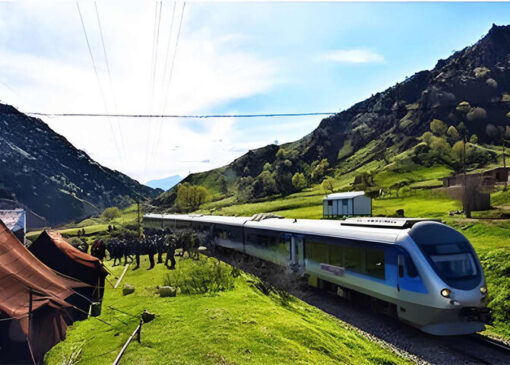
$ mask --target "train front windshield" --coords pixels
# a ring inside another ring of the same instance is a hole
[[[473,256],[467,247],[462,243],[453,243],[455,244],[424,245],[424,250],[429,256],[440,276],[450,279],[459,279],[473,277],[477,275],[477,268]]]
[[[448,226],[435,222],[421,222],[414,225],[410,231],[409,234],[416,243],[426,257],[433,269],[444,282],[454,288],[465,290],[471,290],[481,283],[482,275],[481,269],[478,263],[476,255],[468,240],[459,232]]]

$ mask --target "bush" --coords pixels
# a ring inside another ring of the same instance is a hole
[[[334,181],[332,178],[328,177],[321,183],[322,190],[323,189],[327,194],[327,192],[331,192],[331,194],[334,190]]]
[[[167,274],[164,280],[164,286],[170,286],[174,288],[180,288],[182,294],[201,294],[212,293],[234,289],[235,280],[240,274],[239,270],[216,259],[200,256],[199,262],[195,261],[189,264],[191,261],[181,261],[174,272]]]
[[[444,122],[438,119],[433,119],[431,123],[430,124],[430,129],[435,135],[439,136],[443,136],[446,134],[448,127]]]
[[[293,177],[292,178],[292,183],[296,190],[301,190],[307,187],[307,182],[304,174],[302,173],[295,173]]]
[[[486,119],[487,117],[487,113],[485,109],[480,107],[474,107],[476,108],[472,108],[467,114],[467,119],[470,121],[481,121]]]
[[[110,221],[121,216],[121,212],[120,212],[119,208],[115,207],[112,207],[105,209],[102,214],[103,218],[104,218],[108,221]]]
[[[186,182],[187,183],[180,184],[177,189],[176,205],[179,210],[186,212],[193,211],[197,209],[204,203],[210,200],[210,195],[208,191],[204,186],[196,185],[192,185]]]
[[[488,306],[491,310],[492,315],[495,328],[502,332],[506,332],[508,336],[510,332],[510,253],[501,249],[479,255],[486,276],[488,287]]]

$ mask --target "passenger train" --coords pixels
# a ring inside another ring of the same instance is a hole
[[[251,217],[226,217],[222,216],[145,214],[144,227],[156,229],[169,229],[173,231],[192,230],[208,235],[213,244],[280,265],[307,275],[309,284],[318,287],[335,287],[339,295],[359,293],[379,301],[392,308],[400,320],[432,335],[456,335],[469,334],[484,330],[488,315],[486,303],[487,292],[484,273],[473,247],[463,235],[449,226],[433,220],[401,218],[350,218],[342,221],[326,220],[285,219],[261,215]]]

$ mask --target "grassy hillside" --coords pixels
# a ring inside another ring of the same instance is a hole
[[[143,261],[142,270],[128,271],[122,282],[133,284],[136,289],[134,294],[123,297],[121,287],[117,290],[107,287],[100,319],[108,322],[111,326],[94,319],[76,323],[68,331],[66,340],[54,347],[45,359],[47,364],[61,364],[73,355],[75,362],[90,364],[103,364],[112,362],[132,331],[139,324],[137,319],[113,310],[109,306],[137,316],[145,309],[156,314],[155,320],[143,326],[141,344],[133,341],[122,359],[123,363],[153,364],[171,363],[176,364],[198,363],[203,364],[303,364],[307,363],[326,364],[340,363],[353,364],[402,364],[407,362],[396,354],[378,344],[369,341],[348,325],[293,297],[273,292],[266,295],[257,288],[257,278],[237,271],[222,263],[222,267],[236,277],[232,282],[233,286],[228,290],[191,295],[181,294],[173,298],[160,298],[156,293],[156,286],[163,284],[168,274],[173,281],[178,277],[203,277],[208,274],[202,270],[208,260],[202,257],[200,262],[187,259],[178,261],[177,270],[170,271],[160,264],[152,271],[143,270],[149,264]],[[119,275],[123,267],[111,268],[114,274]],[[210,265],[216,265],[216,260],[208,259]]]

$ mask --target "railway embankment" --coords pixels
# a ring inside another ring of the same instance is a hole
[[[380,342],[375,342],[350,325],[282,291],[265,290],[256,277],[245,273],[215,259],[202,257],[200,262],[187,259],[178,260],[177,270],[167,270],[164,265],[158,265],[153,270],[147,271],[148,262],[142,261],[142,267],[135,271],[128,269],[117,290],[107,286],[101,316],[76,323],[68,331],[66,340],[54,347],[46,356],[46,364],[61,364],[72,357],[75,363],[98,364],[111,363],[139,322],[139,316],[145,309],[155,314],[155,320],[142,326],[141,343],[134,341],[130,344],[123,357],[124,363],[142,363],[147,364],[176,363],[224,364],[263,363],[293,364],[300,363],[400,364],[411,363],[409,359]],[[169,283],[178,283],[182,288],[175,297],[160,298],[157,287]],[[122,296],[122,286],[128,283],[136,288],[132,294]],[[229,276],[234,281],[215,278],[214,272]],[[118,277],[125,267],[119,266],[110,269]]]

